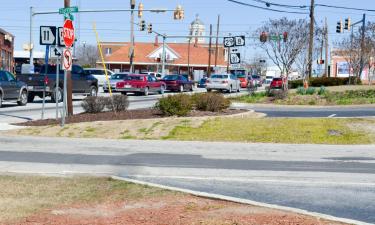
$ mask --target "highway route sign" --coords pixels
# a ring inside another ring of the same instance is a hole
[[[235,45],[235,37],[224,37],[224,47],[231,48],[229,47],[234,47]]]
[[[230,56],[230,64],[240,64],[241,62],[241,54],[239,53],[231,53]]]
[[[56,43],[56,27],[54,26],[40,26],[40,45],[55,45]]]
[[[236,36],[235,39],[235,46],[245,46],[245,36]]]

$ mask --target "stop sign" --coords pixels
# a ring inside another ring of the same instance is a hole
[[[74,32],[74,28],[72,20],[68,19],[66,20],[65,21],[63,27],[63,36],[64,42],[66,47],[71,47],[73,45],[75,38]]]

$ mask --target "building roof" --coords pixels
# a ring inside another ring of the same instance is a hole
[[[160,58],[162,50],[162,44],[158,44],[147,42],[135,42],[135,51],[134,64],[144,65],[145,64],[155,64],[160,63]],[[128,42],[115,43],[111,42],[106,42],[102,43],[103,50],[106,48],[112,48],[112,54],[105,56],[105,62],[113,64],[129,64],[129,54],[130,43]],[[167,43],[166,46],[167,64],[185,66],[188,64],[189,43]],[[191,66],[207,66],[209,57],[208,50],[208,45],[203,45],[199,44],[195,46],[192,42],[190,45],[190,58],[189,62]],[[222,67],[226,65],[224,48],[221,44],[219,47],[217,65]],[[215,57],[214,51],[216,46],[212,44],[211,65],[214,65]],[[167,60],[169,59],[175,59],[173,60]]]
[[[196,18],[193,22],[191,22],[192,27],[194,25],[204,25],[204,23],[199,19],[199,15],[197,13]]]
[[[15,50],[14,53],[14,58],[29,58],[30,54],[30,52],[29,51]],[[45,52],[39,51],[33,51],[33,57],[36,59],[44,59],[45,57]]]

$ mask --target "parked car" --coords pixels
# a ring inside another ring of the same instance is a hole
[[[206,88],[208,92],[212,91],[213,90],[224,91],[228,91],[230,94],[233,90],[234,91],[240,92],[241,85],[239,79],[234,75],[230,74],[220,75],[215,75],[217,74],[213,75],[207,80],[207,84]]]
[[[110,80],[111,90],[113,92],[115,92],[117,82],[125,80],[126,76],[130,75],[128,74],[130,73],[118,73],[114,74],[110,77],[109,82]],[[106,82],[103,86],[103,90],[105,93],[109,92],[108,84]]]
[[[206,85],[207,79],[208,78],[204,78],[200,79],[197,86],[199,87],[197,88],[206,88],[207,84]]]
[[[241,89],[242,88],[246,88],[248,84],[247,74],[247,70],[245,69],[232,69],[231,71],[230,69],[230,74],[235,75],[240,82]]]
[[[23,82],[16,79],[14,75],[7,71],[0,70],[0,109],[4,100],[16,100],[18,105],[23,106],[27,104],[27,95],[28,97],[27,85]]]
[[[161,73],[153,72],[145,72],[140,74],[145,74],[153,76],[158,80],[161,80],[162,78],[162,74]]]
[[[270,89],[282,89],[282,87],[283,83],[282,78],[273,78],[273,79],[270,85]]]
[[[185,90],[189,91],[193,91],[193,82],[188,80],[185,76],[181,75],[165,75],[162,80],[166,85],[166,90],[184,92]]]
[[[45,64],[41,69],[42,73],[38,74],[20,74],[16,77],[27,84],[28,92],[28,102],[33,102],[35,96],[43,97],[44,86],[45,88],[46,96],[50,96],[53,102],[59,101],[60,103],[63,99],[63,85],[64,71],[59,67],[59,84],[57,88],[56,86],[56,65],[49,65],[47,69],[47,73],[45,73]],[[98,80],[91,75],[86,73],[81,66],[77,65],[72,65],[71,77],[72,79],[72,90],[73,94],[79,94],[92,96],[96,96],[98,91]],[[55,96],[56,92],[54,91],[57,89],[57,97]]]
[[[153,76],[152,75],[140,74],[138,75],[133,74],[126,76],[124,81],[117,82],[116,87],[116,91],[121,92],[121,93],[126,95],[128,93],[142,94],[146,96],[152,93],[150,92],[163,94],[167,85],[163,82],[158,80]]]
[[[274,77],[272,76],[266,76],[265,84],[268,85],[270,85]]]
[[[93,76],[98,80],[98,84],[99,86],[103,86],[106,82],[106,77],[105,70],[101,68],[84,68],[85,72]],[[107,72],[108,78],[114,74],[114,72],[110,70],[107,69]]]

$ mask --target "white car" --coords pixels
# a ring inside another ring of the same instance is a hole
[[[207,79],[207,84],[206,88],[208,92],[213,91],[211,90],[226,91],[230,93],[234,91],[240,92],[240,80],[234,75],[230,74],[226,74],[222,75],[214,74],[215,75],[211,75],[211,77]]]
[[[105,84],[106,80],[105,70],[102,68],[86,68],[84,69],[87,74],[91,74],[92,75],[98,80],[98,84],[99,86],[103,86]],[[107,69],[108,80],[113,74],[114,74],[114,72],[110,70]]]
[[[162,78],[162,74],[157,72],[143,72],[140,74],[145,74],[153,76],[158,80],[161,80]]]

